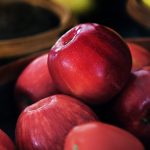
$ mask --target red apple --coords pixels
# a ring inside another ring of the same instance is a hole
[[[146,143],[150,141],[150,69],[146,69],[146,68],[134,72],[131,77],[128,83],[121,93],[120,94],[113,107],[114,115],[115,116],[117,121],[121,124],[123,128],[129,131],[138,137]]]
[[[77,126],[72,129],[67,136],[65,143],[65,149],[63,150],[144,150],[144,148],[140,141],[135,137],[131,134],[126,131],[119,128],[111,125],[98,122],[90,122],[92,123],[88,123]]]
[[[51,75],[53,80],[56,84],[58,88],[64,93],[68,95],[72,95],[83,100],[85,102],[89,104],[100,104],[104,102],[108,101],[114,96],[122,89],[129,77],[131,68],[131,56],[128,48],[126,44],[116,32],[109,28],[97,24],[91,23],[81,24],[76,26],[70,30],[59,39],[50,51],[48,60],[48,64]]]
[[[15,89],[15,95],[18,105],[21,110],[23,109],[30,104],[31,104],[41,99],[49,96],[57,92],[55,85],[48,70],[47,62],[48,54],[43,54],[45,55],[40,56],[31,62],[23,71],[19,77],[16,84]]]
[[[13,143],[6,133],[4,132],[0,129],[0,150],[15,150],[15,147]]]
[[[24,109],[19,118],[17,122],[16,131],[16,141],[17,145],[20,150],[62,150],[64,145],[64,140],[69,131],[76,125],[77,125],[98,119],[97,118],[93,112],[84,104],[83,104],[79,101],[71,97],[64,95],[53,95],[53,96],[46,98],[35,103],[31,105]]]
[[[136,43],[127,42],[127,44],[130,50],[132,58],[133,63],[132,67],[132,71],[133,69],[134,71],[140,69],[144,66],[150,65],[150,52],[144,48],[139,45],[135,44]]]
[[[142,69],[149,71],[150,71],[150,66],[146,66],[142,67]]]

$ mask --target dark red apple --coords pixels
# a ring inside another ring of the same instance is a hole
[[[0,150],[15,150],[15,147],[13,143],[6,133],[4,132],[0,129]]]
[[[141,46],[134,43],[128,42],[127,43],[127,44],[130,50],[132,58],[133,63],[132,68],[133,71],[138,70],[142,68],[144,66],[150,65],[150,52]]]
[[[87,23],[85,24],[81,24],[76,26],[63,35],[55,44],[50,51],[48,60],[48,64],[51,75],[53,80],[56,84],[58,88],[65,94],[72,95],[81,99],[85,102],[89,104],[100,104],[104,102],[108,101],[114,96],[122,89],[129,77],[131,68],[131,56],[128,48],[126,44],[116,32],[109,28],[104,26],[92,23]]]
[[[75,127],[70,131],[66,138],[64,150],[144,150],[144,147],[140,141],[135,137],[131,134],[124,130],[117,127],[111,125],[98,122],[92,122],[90,123],[83,124]]]
[[[121,124],[123,128],[129,131],[138,137],[146,143],[150,141],[150,69],[146,69],[146,68],[134,72],[131,77],[128,83],[124,89],[123,89],[115,103],[113,107],[114,115],[115,116],[117,121]]]
[[[83,123],[87,123],[87,122],[96,120],[97,118],[90,108],[89,108],[78,100],[68,96],[64,95],[56,95],[49,97],[39,101],[31,105],[24,109],[19,118],[17,122],[16,131],[16,141],[17,145],[20,150],[63,150],[64,142],[66,136],[71,129],[75,126]]]
[[[23,71],[19,77],[16,84],[15,89],[15,95],[19,108],[20,109],[22,110],[23,109],[30,104],[31,104],[41,99],[49,96],[56,93],[57,91],[50,74],[48,70],[47,62],[48,54],[43,54],[45,55],[40,56],[31,62]]]

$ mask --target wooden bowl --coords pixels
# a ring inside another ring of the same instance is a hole
[[[144,27],[148,29],[149,31],[150,29],[150,8],[143,3],[142,0],[128,0],[127,2],[127,6],[126,4],[128,14],[136,21]]]
[[[5,0],[1,0],[0,2],[0,6],[3,5],[5,5],[17,3],[24,3],[30,5],[34,7],[39,7],[44,9],[50,12],[53,12],[58,17],[59,21],[59,22],[58,26],[55,27],[42,32],[30,35],[28,35],[20,37],[8,39],[1,39],[0,42],[0,61],[4,59],[16,58],[22,56],[26,55],[39,51],[43,50],[48,49],[51,47],[61,34],[63,32],[71,27],[76,24],[76,20],[68,10],[67,10],[63,7],[49,0]]]
[[[126,38],[126,41],[131,42],[132,42],[139,45],[143,47],[149,51],[150,51],[150,38],[148,37],[142,37],[140,38]]]

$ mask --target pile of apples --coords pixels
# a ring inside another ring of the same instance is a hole
[[[150,66],[150,53],[142,47],[132,43],[126,43],[120,35],[111,29],[102,25],[91,23],[84,23],[76,26],[71,29],[62,36],[58,40],[51,49],[49,53],[41,56],[32,61],[23,71],[16,82],[15,91],[15,96],[18,107],[21,112],[16,125],[15,137],[16,141],[15,146],[11,141],[8,136],[3,133],[0,139],[0,149],[14,150],[16,146],[18,150],[106,150],[144,150],[149,143],[150,139]]]

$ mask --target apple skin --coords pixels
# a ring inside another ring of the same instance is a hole
[[[141,71],[142,69],[145,70],[150,71],[150,65],[148,66],[147,66],[142,67]]]
[[[113,113],[112,113],[115,120],[119,123],[120,123],[120,126],[129,131],[139,138],[145,143],[149,143],[150,137],[150,85],[150,68],[148,69],[147,67],[140,70],[133,72],[129,81],[125,88],[124,88],[115,102],[112,107]]]
[[[22,110],[27,106],[37,101],[54,94],[58,92],[52,79],[50,73],[49,73],[47,64],[48,54],[45,54],[38,57],[29,64],[23,71],[18,78],[15,88],[15,98],[17,102],[18,106],[19,109]]]
[[[78,100],[69,96],[63,95],[54,95],[49,97],[48,97],[41,100],[25,108],[19,117],[16,127],[16,142],[19,149],[24,150],[62,150],[64,145],[64,141],[66,136],[71,129],[75,126],[80,124],[85,123],[92,121],[94,121],[97,119],[96,115],[92,112],[90,108],[85,105]]]
[[[113,31],[113,30],[98,24],[90,23],[84,23],[76,26],[63,35],[55,44],[50,50],[48,58],[48,62],[49,70],[53,80],[57,86],[60,91],[65,94],[74,96],[82,100],[86,103],[94,105],[95,104],[101,104],[108,101],[120,91],[124,86],[127,81],[130,74],[132,61],[130,53],[128,48],[125,42],[120,38],[118,34]]]
[[[13,143],[6,133],[0,129],[0,150],[15,150],[15,147]]]
[[[135,71],[140,69],[145,66],[150,65],[150,52],[141,46],[137,44],[129,42],[127,42],[127,44],[130,50],[132,58],[133,63],[132,66],[132,70]]]
[[[72,129],[67,136],[65,142],[65,146],[64,150],[108,150],[144,150],[144,148],[141,142],[135,137],[131,134],[126,131],[115,126],[98,122],[89,122],[91,123],[87,123],[80,125],[77,126]]]

